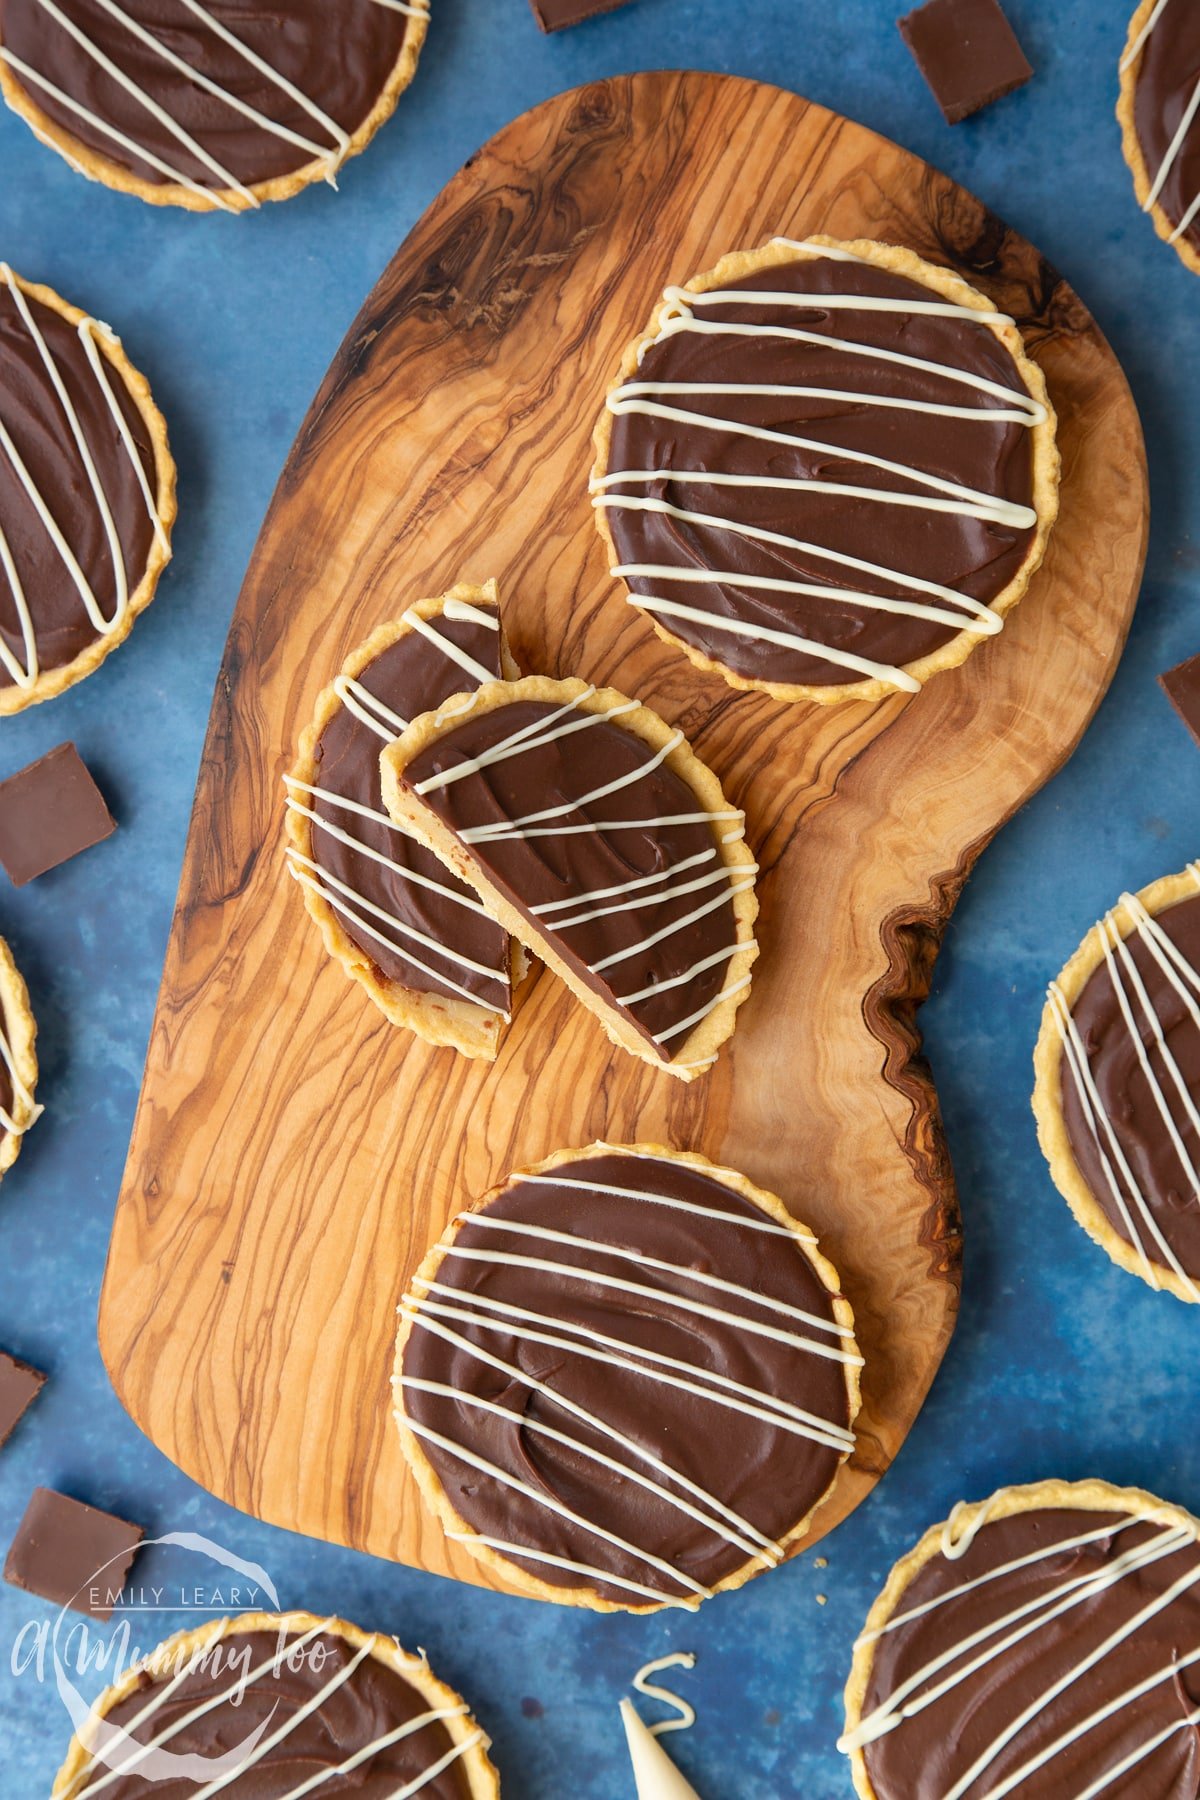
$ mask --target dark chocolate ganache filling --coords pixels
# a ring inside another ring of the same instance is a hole
[[[317,788],[372,811],[371,819],[321,796],[293,795],[336,830],[312,826],[312,856],[326,878],[322,885],[344,931],[373,962],[383,979],[417,991],[477,1001],[505,1013],[512,1002],[508,935],[486,915],[475,894],[429,851],[389,823],[380,790],[380,752],[399,726],[374,729],[343,704],[321,734],[315,753]],[[452,694],[474,688],[479,683],[432,638],[415,629],[384,650],[357,679],[357,684],[399,720],[411,721]],[[427,624],[438,640],[448,641],[496,680],[502,675],[499,631],[460,609],[462,616],[437,615]]]
[[[22,292],[20,302],[9,282],[0,275],[0,424],[9,441],[0,436],[0,525],[32,624],[36,648],[35,668],[42,672],[66,666],[105,633],[92,620],[68,557],[73,558],[97,605],[102,623],[113,620],[119,609],[118,576],[108,525],[77,442],[71,419],[54,386],[41,346],[58,372],[90,457],[113,523],[130,596],[135,592],[147,568],[156,529],[133,460],[114,417],[110,400],[119,407],[152,497],[158,496],[155,455],[146,425],[118,370],[102,356],[102,378],[97,377],[77,328],[54,309]],[[0,564],[0,636],[24,675],[31,665],[13,572]],[[0,660],[0,686],[18,685],[8,664]],[[48,514],[65,544],[68,558],[57,544],[43,514]],[[33,323],[33,331],[23,314],[21,300]]]
[[[0,1109],[11,1118],[14,1116],[15,1092],[14,1085],[7,1059],[0,1055]],[[0,1003],[0,1028],[11,1055],[15,1050],[13,1020],[6,1006]],[[5,1134],[2,1123],[0,1123],[0,1140]]]
[[[423,1800],[469,1800],[469,1781],[446,1723],[434,1718],[401,1736],[401,1728],[442,1707],[427,1701],[403,1676],[371,1653],[365,1656],[337,1635],[293,1628],[284,1631],[258,1630],[225,1636],[212,1645],[205,1660],[175,1683],[176,1667],[142,1675],[137,1688],[107,1713],[108,1723],[128,1728],[139,1745],[163,1738],[157,1757],[114,1777],[112,1769],[138,1755],[127,1743],[96,1764],[73,1794],[102,1789],[106,1800],[190,1800],[216,1778],[237,1771],[220,1792],[231,1800],[282,1800],[321,1774],[320,1784],[302,1789],[324,1800],[388,1800],[447,1758],[445,1768],[419,1789]],[[206,1760],[175,1772],[162,1761],[165,1756]],[[229,1699],[189,1722],[188,1715],[220,1693]],[[308,1716],[300,1715],[319,1693],[325,1696]],[[379,1747],[361,1761],[355,1759],[372,1744]]]
[[[1200,115],[1194,116],[1177,151],[1171,149],[1185,114],[1189,111],[1200,75],[1200,10],[1189,0],[1169,0],[1143,45],[1135,75],[1134,121],[1143,154],[1148,182],[1153,193],[1166,159],[1170,159],[1156,199],[1173,226],[1178,227],[1200,193]],[[1200,214],[1191,220],[1181,235],[1194,249],[1200,249]]]
[[[1200,892],[1158,913],[1153,936],[1136,930],[1123,942],[1136,973],[1130,973],[1123,957],[1113,949],[1113,964],[1137,1032],[1131,1032],[1107,962],[1095,969],[1071,1011],[1086,1056],[1089,1075],[1134,1181],[1130,1181],[1089,1093],[1086,1108],[1066,1050],[1061,1064],[1064,1115],[1071,1147],[1080,1173],[1114,1229],[1155,1264],[1169,1266],[1155,1227],[1189,1275],[1200,1276],[1200,1197],[1163,1117],[1164,1104],[1193,1171],[1200,1169],[1200,1136],[1179,1091],[1178,1075],[1196,1110],[1200,1111],[1200,1031],[1195,1014],[1200,1001]],[[1132,1237],[1104,1164],[1108,1163],[1135,1231]],[[1192,973],[1191,980],[1160,944],[1160,932]],[[1149,1078],[1139,1053],[1139,1046],[1150,1068]]]
[[[0,0],[0,43],[12,74],[44,113],[86,148],[150,184],[191,183],[209,191],[229,189],[235,181],[248,187],[296,172],[320,158],[339,158],[340,135],[351,136],[368,118],[387,84],[415,20],[377,0],[277,0],[277,4],[254,4],[252,0],[120,0],[119,10],[95,0],[54,0],[54,12],[41,0]]]
[[[621,1605],[690,1600],[753,1562],[757,1551],[787,1535],[823,1495],[850,1443],[846,1337],[835,1321],[832,1298],[789,1232],[713,1174],[680,1162],[617,1149],[513,1180],[478,1216],[468,1214],[429,1287],[405,1302],[415,1319],[402,1356],[402,1404],[456,1513],[528,1572],[555,1586],[590,1588]],[[523,1485],[521,1492],[479,1467],[481,1461]]]
[[[888,675],[942,647],[976,619],[965,600],[990,603],[1011,583],[1025,562],[1033,530],[1030,423],[1040,415],[1007,348],[986,324],[912,309],[946,302],[934,291],[868,263],[825,258],[780,264],[729,284],[725,301],[674,290],[684,311],[645,351],[638,371],[608,400],[613,419],[606,481],[599,493],[628,585],[658,624],[693,648],[753,682],[824,686]],[[822,305],[822,296],[891,299],[894,311]],[[951,591],[948,597],[905,583],[904,576]],[[947,373],[912,367],[905,357],[940,365]],[[910,606],[942,613],[933,620]]]
[[[622,1012],[667,1061],[722,993],[729,961],[738,946],[732,888],[750,875],[724,866],[720,837],[739,825],[739,818],[709,819],[693,791],[645,742],[606,717],[566,712],[552,701],[521,701],[469,716],[413,759],[404,772],[404,785],[419,791],[430,779],[471,761],[524,732],[511,753],[422,794],[421,798],[466,844],[489,880],[593,991]]]
[[[985,1525],[959,1560],[935,1554],[905,1590],[892,1619],[908,1616],[876,1640],[863,1717],[881,1727],[905,1703],[911,1714],[864,1745],[867,1770],[877,1800],[999,1800],[1010,1793],[1022,1800],[1061,1800],[1103,1794],[1103,1800],[1196,1800],[1200,1786],[1200,1549],[1188,1532],[1114,1513],[1055,1508],[1027,1511]],[[921,1697],[944,1685],[946,1691],[919,1707]]]

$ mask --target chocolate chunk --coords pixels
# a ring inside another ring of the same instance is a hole
[[[20,1419],[46,1382],[47,1377],[34,1367],[0,1351],[0,1446],[7,1442]]]
[[[1168,699],[1196,742],[1200,746],[1200,652],[1160,675],[1158,681]]]
[[[142,1528],[49,1489],[39,1487],[34,1491],[4,1564],[4,1579],[12,1585],[47,1600],[104,1621],[110,1618],[144,1533]]]
[[[927,0],[927,4],[898,20],[899,29],[949,124],[955,124],[1026,83],[1033,72],[997,0]]]
[[[582,22],[590,18],[615,10],[628,0],[530,0],[531,6],[541,30],[545,33],[553,32]]]
[[[111,835],[117,827],[93,779],[73,743],[64,743],[0,784],[0,860],[14,885],[20,887]]]

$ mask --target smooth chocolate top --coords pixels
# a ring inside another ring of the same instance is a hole
[[[385,742],[343,704],[325,728],[317,745],[314,784],[372,809],[381,819],[372,821],[320,798],[311,800],[312,810],[358,841],[438,886],[436,892],[387,868],[314,825],[311,853],[320,866],[370,904],[486,967],[506,972],[510,965],[507,933],[480,912],[475,892],[457,879],[434,854],[386,822],[380,783],[380,754]],[[476,687],[475,679],[416,629],[391,644],[356,680],[401,719],[411,720],[453,694]],[[341,928],[369,956],[383,978],[418,991],[462,998],[430,971],[443,971],[461,988],[490,1005],[507,1011],[512,996],[509,976],[486,977],[415,942],[412,947],[424,970],[336,911]],[[500,633],[472,620],[455,620],[440,614],[431,621],[435,630],[500,679]],[[365,908],[362,915],[387,936],[403,944],[404,937]]]
[[[0,417],[42,498],[90,583],[105,618],[112,618],[116,604],[116,579],[107,532],[65,411],[55,392],[37,344],[21,316],[9,284],[0,279]],[[75,328],[55,310],[25,295],[26,302],[71,398],[117,528],[131,595],[144,575],[155,533],[136,472]],[[8,456],[0,453],[0,519],[34,622],[39,664],[43,671],[66,665],[98,637],[73,580]],[[115,367],[105,359],[103,367],[139,454],[153,497],[158,492],[154,452],[144,420]],[[0,633],[23,668],[26,652],[15,596],[0,568]],[[0,662],[0,686],[14,685],[6,666]]]
[[[144,1671],[137,1687],[105,1715],[112,1726],[128,1725],[159,1696],[159,1704],[133,1734],[139,1743],[172,1731],[162,1750],[172,1755],[218,1759],[238,1750],[256,1732],[262,1733],[259,1747],[246,1750],[247,1766],[220,1790],[230,1800],[277,1800],[324,1770],[328,1774],[316,1791],[322,1800],[389,1800],[454,1749],[446,1724],[436,1720],[381,1750],[341,1776],[337,1766],[433,1708],[397,1671],[369,1653],[308,1717],[298,1721],[275,1747],[262,1750],[260,1745],[283,1732],[317,1693],[333,1684],[358,1653],[340,1637],[323,1631],[298,1648],[301,1633],[293,1627],[284,1638],[266,1629],[227,1636],[211,1647],[209,1660],[190,1673],[166,1696],[173,1670],[155,1676]],[[83,1794],[102,1783],[105,1800],[191,1800],[214,1776],[169,1773],[152,1780],[133,1770],[112,1780],[101,1764],[78,1791]],[[470,1787],[459,1759],[420,1789],[423,1800],[469,1800]],[[240,1703],[218,1706],[187,1725],[184,1717],[223,1690],[236,1690],[240,1680],[246,1683]],[[246,1679],[264,1663],[268,1666],[256,1681]]]
[[[5,1581],[54,1603],[102,1620],[109,1620],[144,1534],[141,1527],[51,1489],[38,1486],[33,1493],[8,1552],[4,1567]]]
[[[1178,1158],[1126,1024],[1106,963],[1092,973],[1071,1012],[1087,1052],[1090,1071],[1140,1190],[1157,1225],[1189,1274],[1200,1277],[1200,1202]],[[1124,940],[1163,1030],[1168,1048],[1195,1103],[1200,1104],[1200,1032],[1189,1008],[1138,932]],[[1063,1108],[1071,1147],[1081,1174],[1118,1235],[1130,1237],[1109,1183],[1065,1052],[1062,1067]],[[1140,1025],[1141,1042],[1193,1165],[1200,1168],[1200,1136],[1191,1125],[1131,979],[1119,961],[1132,1014]],[[1157,923],[1192,969],[1200,973],[1200,897],[1198,893],[1157,914]],[[1104,1147],[1151,1262],[1164,1260],[1105,1138]]]
[[[1158,676],[1159,684],[1196,742],[1200,746],[1200,654],[1196,654]]]
[[[117,827],[95,782],[73,743],[63,743],[0,783],[0,862],[15,886],[22,886],[110,836]]]
[[[1031,504],[1031,433],[1023,423],[987,423],[986,412],[1004,403],[957,382],[851,352],[776,336],[677,331],[646,350],[634,381],[814,387],[980,408],[983,417],[968,419],[795,395],[663,395],[670,408],[718,416],[831,446],[817,451],[751,438],[718,426],[625,413],[614,417],[608,471],[663,470],[660,482],[613,484],[609,493],[657,497],[693,513],[727,518],[955,589],[985,603],[995,598],[1019,572],[1033,533],[945,511],[793,489],[672,481],[669,471],[811,480],[924,495],[934,490],[838,453],[849,449],[884,458],[1026,507]],[[849,294],[929,302],[942,296],[871,264],[823,258],[772,266],[729,286],[738,293],[813,294],[812,307],[736,303],[695,305],[700,320],[818,333],[941,363],[1026,393],[1011,355],[989,327],[960,319],[900,312],[821,309],[821,294]],[[632,577],[630,589],[753,626],[793,634],[896,668],[917,660],[956,637],[958,628],[899,613],[871,609],[851,598],[833,600],[724,583]],[[790,580],[910,601],[928,599],[894,581],[816,556],[655,512],[606,508],[620,562]],[[818,654],[663,614],[652,614],[668,631],[746,678],[792,685],[846,684],[863,676]]]
[[[900,30],[948,123],[956,124],[1029,80],[1033,72],[1001,7],[997,0],[929,0],[923,5],[898,21]]]
[[[542,31],[548,33],[583,22],[588,19],[616,9],[627,0],[531,0],[532,9]]]
[[[1191,101],[1200,75],[1200,10],[1188,0],[1169,0],[1143,47],[1135,74],[1134,120],[1145,161],[1148,180],[1152,187]],[[1157,200],[1173,225],[1178,225],[1200,190],[1200,116],[1193,118]],[[1194,249],[1200,249],[1200,213],[1185,230],[1183,237]]]
[[[664,763],[589,802],[584,796],[647,767],[656,753],[616,722],[597,721],[547,743],[532,735],[532,746],[422,795],[424,801],[455,833],[500,821],[514,821],[572,804],[532,828],[546,834],[471,843],[471,853],[496,888],[548,939],[583,981],[610,1003],[652,990],[621,1010],[668,1061],[686,1039],[686,1031],[671,1032],[713,1000],[725,983],[726,959],[671,987],[667,983],[737,942],[729,878],[684,892],[678,890],[721,869],[719,834],[735,822],[643,823],[702,811],[693,790]],[[470,716],[413,759],[403,774],[406,787],[419,787],[428,777],[454,767],[561,710],[551,701],[520,701]],[[700,856],[707,857],[671,880],[628,887]],[[579,830],[583,822],[640,822],[606,830]],[[708,910],[688,924],[680,923],[704,906]],[[620,958],[597,975],[597,964]]]
[[[485,1208],[487,1218],[549,1228],[579,1241],[564,1243],[479,1225],[468,1214],[453,1243],[466,1251],[519,1258],[514,1263],[444,1255],[434,1278],[454,1291],[428,1296],[435,1304],[462,1305],[457,1296],[527,1309],[545,1323],[517,1319],[495,1331],[456,1316],[435,1321],[521,1372],[511,1376],[415,1324],[403,1352],[402,1373],[501,1404],[505,1418],[406,1386],[402,1402],[410,1419],[467,1448],[590,1521],[711,1587],[750,1561],[745,1552],[668,1503],[534,1429],[538,1422],[553,1427],[669,1487],[670,1477],[520,1379],[527,1373],[666,1463],[774,1540],[786,1536],[825,1491],[838,1467],[838,1452],[752,1415],[748,1406],[783,1399],[844,1430],[850,1421],[844,1364],[743,1329],[741,1318],[810,1337],[827,1348],[845,1341],[787,1315],[696,1281],[695,1273],[712,1275],[832,1322],[832,1300],[805,1255],[775,1233],[703,1216],[709,1209],[759,1224],[767,1215],[713,1176],[683,1163],[616,1152],[563,1164],[544,1181],[519,1176]],[[457,1513],[477,1532],[581,1563],[677,1598],[682,1587],[632,1554],[502,1485],[423,1439],[423,1449]],[[665,1383],[641,1358],[649,1351],[683,1365],[682,1380],[722,1375],[768,1398],[719,1404]],[[535,1341],[533,1333],[560,1337],[582,1328],[618,1341],[611,1355],[634,1360],[637,1372]],[[603,1597],[626,1605],[647,1603],[626,1591],[530,1560],[529,1572],[554,1586],[594,1586]],[[541,1259],[647,1287],[650,1295],[634,1296],[589,1280],[538,1269],[528,1259]],[[698,1213],[619,1194],[613,1188],[648,1192],[687,1202]],[[613,1253],[611,1245],[672,1265],[667,1272]],[[706,1317],[700,1306],[734,1313],[728,1322]],[[597,1184],[602,1191],[570,1187],[571,1180]]]
[[[1166,1679],[1086,1732],[1012,1790],[1022,1800],[1059,1800],[1088,1792],[1100,1776],[1169,1731],[1162,1743],[1103,1791],[1109,1800],[1194,1800],[1200,1789],[1200,1741],[1195,1727],[1183,1728],[1185,1715],[1200,1705],[1200,1664],[1172,1673],[1176,1658],[1200,1646],[1200,1584],[1187,1590],[1084,1673],[1082,1661],[1190,1570],[1200,1576],[1200,1549],[1192,1541],[1040,1625],[961,1683],[865,1748],[866,1765],[877,1800],[942,1800],[1003,1732],[1077,1670],[1080,1676],[1022,1727],[964,1792],[964,1800],[983,1800],[1026,1763],[1143,1680],[1161,1671]],[[1167,1531],[1161,1524],[1127,1524],[1128,1514],[1040,1508],[986,1524],[959,1561],[935,1554],[905,1590],[896,1611],[904,1614],[935,1599],[943,1603],[876,1640],[864,1712],[867,1716],[934,1659],[952,1653],[936,1677],[941,1681],[1003,1638],[997,1622],[1033,1601],[1045,1604],[1067,1581],[1111,1570],[1117,1558]],[[1009,1563],[1108,1527],[1111,1533],[1086,1546],[1057,1551],[952,1599],[947,1595]],[[953,1653],[969,1636],[992,1625],[996,1634],[970,1652]],[[936,1684],[931,1677],[920,1684],[911,1699]],[[1013,1621],[1014,1632],[1037,1615]]]
[[[375,0],[295,0],[257,5],[244,0],[203,0],[206,12],[351,136],[366,121],[389,79],[414,21]],[[314,152],[276,134],[191,79],[133,33],[96,0],[56,0],[59,6],[92,44],[232,176],[247,186],[290,174],[314,162]],[[0,42],[81,106],[183,176],[207,189],[221,190],[229,184],[153,114],[35,0],[0,0]],[[180,0],[121,0],[128,15],[200,75],[247,106],[327,153],[336,149],[326,126]],[[39,107],[74,139],[143,180],[160,186],[173,179],[17,71],[13,72]]]

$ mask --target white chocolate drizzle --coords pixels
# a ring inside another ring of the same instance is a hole
[[[1200,79],[1197,80],[1178,126],[1150,183],[1146,198],[1142,204],[1142,211],[1150,212],[1160,199],[1161,193],[1179,157],[1200,108]],[[1158,0],[1145,24],[1123,58],[1120,66],[1123,73],[1135,62],[1165,11],[1167,0]],[[1188,229],[1200,208],[1200,192],[1186,207],[1178,224],[1173,228],[1167,241],[1174,245]]]
[[[6,1020],[0,1010],[0,1057],[7,1071],[13,1095],[13,1111],[0,1106],[0,1133],[20,1137],[41,1117],[45,1107],[35,1102],[33,1094],[19,1076],[14,1053],[9,1040]]]
[[[1117,1124],[1105,1108],[1084,1044],[1061,986],[1056,980],[1049,988],[1051,1011],[1087,1128],[1091,1136],[1110,1195],[1148,1283],[1161,1288],[1160,1267],[1168,1267],[1196,1301],[1200,1301],[1200,1286],[1179,1260],[1129,1162]],[[1176,1156],[1191,1204],[1200,1204],[1200,1175],[1182,1134],[1189,1130],[1200,1138],[1200,1109],[1168,1045],[1162,1025],[1113,909],[1094,929],[1125,1032]],[[1118,904],[1133,921],[1133,930],[1182,1004],[1196,1031],[1200,1034],[1200,976],[1136,895],[1124,893]],[[1165,1086],[1146,1050],[1149,1037],[1167,1079]],[[1200,893],[1200,862],[1188,869]]]
[[[225,212],[241,210],[225,195],[234,194],[242,207],[255,209],[260,203],[256,195],[156,100],[151,92],[117,63],[53,0],[34,0],[56,25],[75,41],[96,66],[126,93],[211,175],[217,187],[205,186],[62,90],[42,73],[0,44],[0,58],[20,76],[138,160],[148,164],[167,180]],[[295,131],[195,67],[115,0],[95,0],[133,39],[222,106],[244,117],[266,134],[291,144],[322,165],[325,179],[336,188],[336,176],[351,148],[351,136],[310,97],[220,21],[200,0],[179,0],[200,24],[311,119],[327,141],[323,144]],[[428,18],[428,0],[373,0],[374,4],[414,19]]]
[[[424,1393],[455,1402],[456,1409],[481,1411],[563,1446],[620,1480],[631,1482],[765,1568],[780,1563],[786,1548],[675,1466],[665,1448],[652,1449],[555,1386],[459,1330],[543,1346],[556,1352],[554,1367],[571,1357],[601,1364],[619,1380],[673,1389],[847,1456],[855,1442],[852,1430],[803,1409],[788,1396],[759,1390],[706,1367],[577,1322],[418,1274],[399,1309],[410,1333],[424,1332],[504,1378],[503,1392],[534,1392],[563,1418],[551,1424],[543,1407],[534,1414],[404,1370],[394,1378],[398,1393]],[[852,1336],[850,1328],[708,1273],[647,1255],[625,1243],[612,1244],[485,1213],[462,1214],[459,1233],[442,1254],[495,1267],[526,1267],[630,1298],[630,1318],[657,1306],[786,1343],[801,1353],[862,1365],[856,1352],[767,1324],[751,1315],[756,1307],[840,1339]],[[617,1576],[597,1565],[567,1561],[533,1547],[473,1533],[450,1533],[454,1541],[481,1542],[511,1557],[566,1569],[600,1585],[613,1585],[662,1604],[691,1608],[711,1592],[691,1575],[481,1456],[458,1438],[444,1435],[400,1409],[396,1415],[404,1429],[533,1504],[563,1518],[679,1587],[677,1594]],[[635,1214],[644,1205],[665,1206],[736,1228],[767,1229],[792,1239],[797,1255],[810,1239],[783,1226],[650,1192],[547,1174],[520,1177],[522,1183],[570,1188],[629,1202]],[[557,1262],[492,1248],[475,1249],[460,1242],[462,1227],[478,1227],[582,1250],[590,1262]],[[606,1259],[629,1261],[667,1277],[670,1284],[653,1287],[603,1273],[595,1264]],[[695,1285],[720,1291],[746,1308],[735,1312],[696,1301]],[[574,1422],[614,1445],[613,1456],[564,1428]],[[647,1162],[663,1160],[644,1151],[636,1153]]]
[[[114,604],[111,616],[106,616],[93,587],[57,521],[49,498],[41,491],[8,428],[0,420],[0,449],[33,507],[52,546],[77,591],[83,610],[100,640],[122,626],[130,603],[130,576],[114,515],[78,412],[60,368],[35,317],[27,297],[8,263],[0,261],[0,281],[7,287],[19,317],[36,350],[68,428],[107,541],[114,579]],[[157,539],[164,551],[167,547],[166,534],[137,448],[112,386],[96,336],[116,342],[108,327],[90,317],[82,318],[76,330],[90,368],[134,473]],[[36,627],[26,583],[17,567],[9,541],[0,524],[0,565],[12,594],[23,641],[23,664],[0,638],[0,661],[17,689],[31,691],[40,674]]]
[[[142,1741],[133,1736],[138,1726],[154,1718],[183,1682],[205,1664],[216,1649],[237,1640],[227,1633],[197,1648],[168,1681],[158,1683],[149,1700],[126,1724],[118,1726],[96,1717],[86,1726],[89,1759],[75,1777],[76,1785],[103,1761],[106,1772],[86,1784],[87,1796],[98,1795],[125,1774],[132,1773],[155,1752],[169,1745],[185,1728],[227,1704],[236,1708],[245,1690],[275,1675],[285,1659],[291,1659],[336,1623],[326,1618],[297,1636],[287,1637],[286,1623],[281,1620],[277,1653],[187,1712],[158,1734]],[[253,1736],[243,1756],[228,1767],[222,1757],[222,1774],[196,1788],[194,1800],[210,1800],[261,1763],[301,1724],[324,1705],[383,1641],[373,1635],[351,1655],[346,1663],[272,1734]],[[281,1800],[301,1800],[360,1768],[366,1762],[428,1726],[469,1715],[467,1707],[461,1703],[447,1707],[432,1707],[363,1746],[336,1765],[317,1770],[279,1796]],[[393,1793],[388,1800],[405,1800],[429,1785],[446,1768],[484,1740],[478,1728],[455,1743],[436,1762]],[[127,1744],[131,1753],[118,1763],[114,1756]]]
[[[715,410],[670,403],[687,398],[796,397],[1032,428],[1047,419],[1046,408],[1031,395],[950,365],[783,323],[740,323],[704,318],[704,307],[756,306],[795,312],[896,313],[950,319],[987,328],[1014,324],[1005,314],[949,302],[860,295],[668,287],[656,334],[639,355],[681,333],[777,340],[844,353],[960,384],[999,404],[948,405],[906,396],[800,385],[625,380],[607,399],[614,418],[632,414],[703,427],[878,470],[905,483],[899,490],[805,477],[729,474],[698,469],[611,469],[590,484],[595,508],[651,513],[810,556],[908,590],[911,598],[887,596],[867,587],[857,589],[678,564],[615,563],[609,572],[628,581],[722,585],[845,603],[926,620],[982,636],[998,634],[1004,624],[1001,614],[964,592],[727,516],[697,511],[649,493],[611,491],[693,483],[714,488],[793,491],[798,500],[821,493],[854,498],[871,505],[894,505],[946,512],[1021,531],[1036,525],[1036,510],[949,480],[919,467],[801,435],[746,423]],[[665,596],[630,592],[630,603],[668,620],[675,618],[822,659],[854,675],[882,681],[902,692],[916,692],[921,684],[907,671],[787,630],[722,615]],[[807,243],[790,246],[818,257],[858,262],[858,256]]]
[[[696,1655],[690,1652],[674,1652],[646,1663],[634,1676],[632,1685],[638,1693],[674,1708],[678,1716],[660,1721],[647,1727],[651,1735],[656,1737],[680,1730],[690,1729],[695,1723],[696,1715],[693,1705],[671,1690],[651,1681],[650,1677],[675,1667],[695,1669]]]

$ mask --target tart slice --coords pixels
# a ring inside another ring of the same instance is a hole
[[[452,1047],[469,1056],[493,1059],[511,1010],[513,986],[525,969],[524,953],[490,915],[472,888],[448,872],[440,860],[384,810],[380,792],[380,750],[469,678],[483,683],[518,674],[501,626],[496,584],[460,585],[444,596],[419,601],[353,651],[333,683],[322,692],[287,783],[288,868],[303,889],[306,908],[320,927],[327,948],[393,1023],[408,1028],[432,1044]]]
[[[618,1046],[681,1079],[689,1081],[712,1065],[748,993],[757,946],[753,938],[755,863],[744,841],[744,816],[728,804],[716,776],[695,757],[683,736],[646,707],[610,689],[535,677],[456,696],[416,721],[382,755],[383,802],[394,822],[413,833],[474,889],[495,920],[565,980]]]
[[[403,1446],[426,1502],[454,1541],[533,1596],[602,1611],[689,1607],[778,1563],[806,1532],[854,1444],[860,1366],[851,1312],[834,1269],[779,1199],[728,1168],[660,1146],[596,1143],[516,1173],[452,1223],[414,1277],[402,1304],[394,1388]]]

